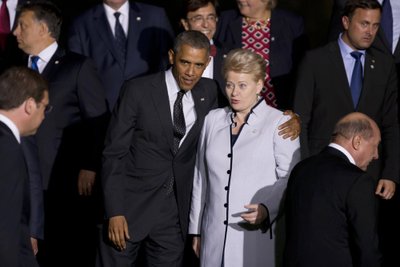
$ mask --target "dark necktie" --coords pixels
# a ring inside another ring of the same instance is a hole
[[[39,56],[31,56],[31,69],[36,71],[39,72],[39,69],[37,64],[39,59],[40,59]]]
[[[213,44],[211,44],[210,47],[210,56],[215,57],[217,53],[217,49],[215,45]]]
[[[173,130],[174,134],[174,153],[176,154],[178,150],[180,141],[182,139],[186,132],[186,126],[185,121],[182,104],[182,99],[186,91],[182,90],[180,90],[175,101],[174,106],[173,114],[174,124]]]
[[[4,50],[6,46],[7,37],[10,32],[10,21],[9,12],[6,4],[7,2],[7,0],[3,0],[0,9],[0,50]]]
[[[362,53],[357,51],[353,51],[352,53],[351,51],[351,55],[355,60],[355,62],[351,79],[350,88],[351,86],[351,93],[353,101],[354,108],[356,108],[358,103],[358,102],[361,92],[363,81],[363,72],[361,60]]]
[[[389,48],[392,53],[393,33],[393,17],[392,10],[390,2],[390,0],[384,0],[382,4],[382,15],[380,24],[388,42]]]
[[[120,54],[122,60],[123,60],[125,66],[126,48],[126,43],[127,41],[125,33],[121,24],[119,20],[119,18],[121,14],[120,12],[115,12],[114,15],[116,20],[115,25],[115,39],[117,48]]]
[[[173,133],[174,137],[173,142],[173,153],[176,154],[179,148],[179,144],[181,140],[184,136],[186,132],[186,125],[184,116],[182,103],[182,99],[186,91],[182,90],[180,90],[177,95],[177,97],[174,104],[173,111],[173,122],[174,120],[173,129]],[[167,191],[167,195],[171,194],[173,192],[174,182],[174,177],[171,177],[167,182],[166,187]]]

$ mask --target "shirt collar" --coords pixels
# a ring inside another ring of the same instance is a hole
[[[40,60],[44,62],[45,64],[43,65],[47,65],[47,64],[50,60],[58,48],[58,46],[57,42],[53,42],[53,43],[41,51],[37,56],[39,56]],[[31,54],[30,59],[32,56]]]
[[[330,147],[334,148],[340,151],[344,154],[345,154],[345,155],[352,164],[356,165],[355,161],[354,159],[348,151],[343,147],[335,143],[330,143],[329,146]]]
[[[342,37],[343,33],[342,32],[339,36],[338,40],[338,44],[340,49],[341,54],[343,58],[347,57],[351,56],[350,53],[354,51],[357,51],[363,54],[364,57],[365,55],[366,50],[354,50],[347,44],[343,41]]]
[[[0,121],[7,125],[12,132],[19,144],[21,142],[20,139],[20,134],[18,129],[14,122],[4,115],[2,114],[0,114]]]

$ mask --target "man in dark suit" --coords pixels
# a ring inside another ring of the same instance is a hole
[[[15,65],[20,65],[24,58],[24,54],[18,47],[15,36],[13,37],[12,30],[15,26],[15,22],[18,16],[18,7],[24,4],[27,0],[10,0],[6,1],[2,1],[1,5],[5,4],[7,8],[9,22],[9,26],[6,32],[0,33],[0,73],[1,73],[8,68]],[[37,168],[35,172],[35,167],[29,169],[29,184],[31,189],[30,192],[30,203],[31,207],[30,212],[30,228],[32,245],[36,254],[38,250],[38,240],[43,240],[44,236],[44,216],[43,197],[42,178]],[[21,140],[22,148],[25,153],[29,153],[26,148],[31,145],[28,138],[23,137]]]
[[[171,46],[174,34],[164,10],[158,7],[126,0],[104,0],[103,3],[92,8],[74,20],[71,29],[68,42],[70,50],[92,58],[95,62],[106,90],[107,99],[111,109],[113,108],[118,98],[120,90],[124,81],[136,77],[160,71],[165,69],[167,65],[167,60],[165,56],[168,50]],[[123,31],[122,45],[118,42],[118,38],[121,27]],[[118,14],[118,20],[115,18],[117,12]]]
[[[379,129],[374,121],[362,113],[351,113],[339,121],[335,127],[332,142],[322,152],[299,163],[291,173],[286,192],[286,207],[287,237],[284,267],[315,267],[319,266],[332,267],[351,267],[355,266],[372,267],[380,267],[381,259],[378,247],[377,222],[377,198],[374,193],[375,182],[373,177],[365,172],[370,162],[378,157],[378,147],[380,140],[380,134]]]
[[[106,139],[106,146],[104,152],[102,179],[105,198],[106,217],[108,218],[108,237],[114,247],[108,246],[103,242],[99,259],[102,266],[130,266],[136,261],[140,245],[144,248],[146,266],[181,266],[184,244],[186,239],[195,155],[198,139],[204,119],[209,110],[217,106],[218,89],[214,80],[200,78],[209,61],[209,40],[202,33],[195,31],[185,31],[176,37],[174,49],[169,51],[169,60],[172,65],[170,70],[141,78],[131,80],[126,83],[112,115]],[[184,128],[184,133],[179,132],[178,128]]]
[[[299,114],[302,121],[301,146],[303,158],[319,153],[329,142],[331,133],[335,123],[339,118],[351,112],[356,111],[365,113],[376,121],[382,133],[382,147],[380,160],[373,162],[368,170],[373,177],[379,179],[375,193],[385,199],[391,199],[395,191],[395,183],[399,178],[398,168],[392,168],[398,165],[399,159],[398,155],[399,137],[397,115],[397,80],[395,67],[392,58],[379,51],[370,48],[379,27],[381,8],[380,4],[375,0],[350,0],[345,8],[345,14],[342,19],[344,30],[338,40],[311,51],[306,55],[299,69],[294,106],[295,112]],[[353,56],[360,55],[358,63],[359,71],[354,71],[357,61]],[[359,85],[358,90],[352,90],[352,84]],[[354,74],[358,82],[351,83]]]
[[[74,53],[68,53],[58,46],[57,41],[60,32],[61,20],[61,12],[51,3],[39,2],[27,3],[21,7],[17,25],[14,31],[19,46],[29,57],[28,66],[38,71],[49,83],[49,93],[53,109],[34,137],[34,142],[37,146],[37,154],[33,151],[27,161],[33,164],[40,164],[39,168],[43,178],[43,186],[45,193],[45,259],[50,261],[48,266],[56,266],[61,257],[66,265],[74,266],[80,261],[85,266],[90,266],[85,260],[94,262],[96,229],[92,216],[93,211],[92,198],[83,199],[80,195],[91,195],[98,170],[100,166],[101,153],[107,112],[107,105],[102,85],[93,63],[89,59]],[[75,243],[73,251],[68,245],[73,242]],[[64,255],[68,249],[68,258]],[[75,242],[78,235],[80,242]]]
[[[225,80],[222,76],[222,66],[223,60],[226,56],[228,51],[224,51],[223,46],[217,41],[213,39],[217,26],[218,17],[217,12],[218,2],[215,0],[188,0],[184,2],[184,7],[181,17],[181,25],[186,30],[196,30],[201,32],[207,36],[210,41],[210,52],[212,57],[210,63],[203,73],[203,77],[214,79],[217,81],[220,88],[225,95]]]
[[[23,53],[18,48],[16,40],[12,33],[12,31],[15,26],[15,22],[18,15],[17,11],[18,7],[22,5],[28,1],[26,0],[8,0],[6,1],[0,1],[0,5],[3,5],[3,3],[7,6],[7,10],[9,15],[9,26],[7,30],[4,28],[5,32],[0,32],[0,73],[2,72],[11,66],[18,64],[23,58]],[[34,1],[36,0],[29,0]]]
[[[28,173],[23,152],[20,143],[21,136],[25,136],[34,134],[44,118],[44,114],[47,109],[49,103],[48,92],[48,86],[44,79],[35,72],[24,67],[15,67],[7,70],[0,77],[0,191],[0,213],[2,217],[0,221],[0,266],[38,266],[34,256],[34,252],[30,240],[29,222],[30,212],[30,197]]]

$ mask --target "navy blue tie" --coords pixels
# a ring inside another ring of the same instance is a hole
[[[392,53],[393,35],[393,17],[392,10],[390,2],[390,0],[384,0],[382,4],[382,15],[380,24],[388,42],[389,48]]]
[[[121,14],[120,12],[115,12],[114,15],[116,20],[115,25],[115,39],[117,48],[121,56],[121,58],[125,64],[126,51],[126,47],[127,39],[125,33],[121,24],[119,20],[119,18]]]
[[[356,108],[358,103],[362,88],[363,82],[363,70],[361,60],[362,53],[357,51],[350,52],[351,56],[355,59],[355,62],[351,79],[350,88],[351,86],[351,92],[354,108]]]
[[[39,69],[37,64],[39,59],[40,59],[39,56],[31,56],[31,69],[36,71],[39,72]]]

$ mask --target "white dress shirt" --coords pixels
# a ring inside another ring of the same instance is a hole
[[[197,116],[196,114],[194,101],[190,90],[185,93],[182,99],[182,104],[186,127],[186,131],[184,137],[180,140],[180,146],[186,137],[191,128],[194,124],[196,120]],[[172,73],[172,68],[166,71],[165,75],[170,107],[171,115],[173,122],[173,114],[174,104],[178,93],[180,89]]]
[[[18,129],[14,122],[4,115],[2,114],[0,114],[0,121],[7,125],[7,126],[12,132],[19,144],[21,142],[20,139],[20,134]]]
[[[129,15],[129,1],[127,1],[117,10],[115,10],[106,4],[103,4],[105,11],[106,16],[112,32],[115,37],[115,27],[116,19],[114,15],[115,12],[120,12],[121,14],[119,18],[120,24],[121,24],[126,36],[128,35]]]
[[[37,62],[39,73],[42,73],[44,69],[56,51],[58,47],[58,46],[57,42],[53,42],[53,43],[39,53],[37,56],[39,56],[39,60]],[[31,68],[32,63],[31,61],[32,55],[30,55],[29,58],[28,67]]]

